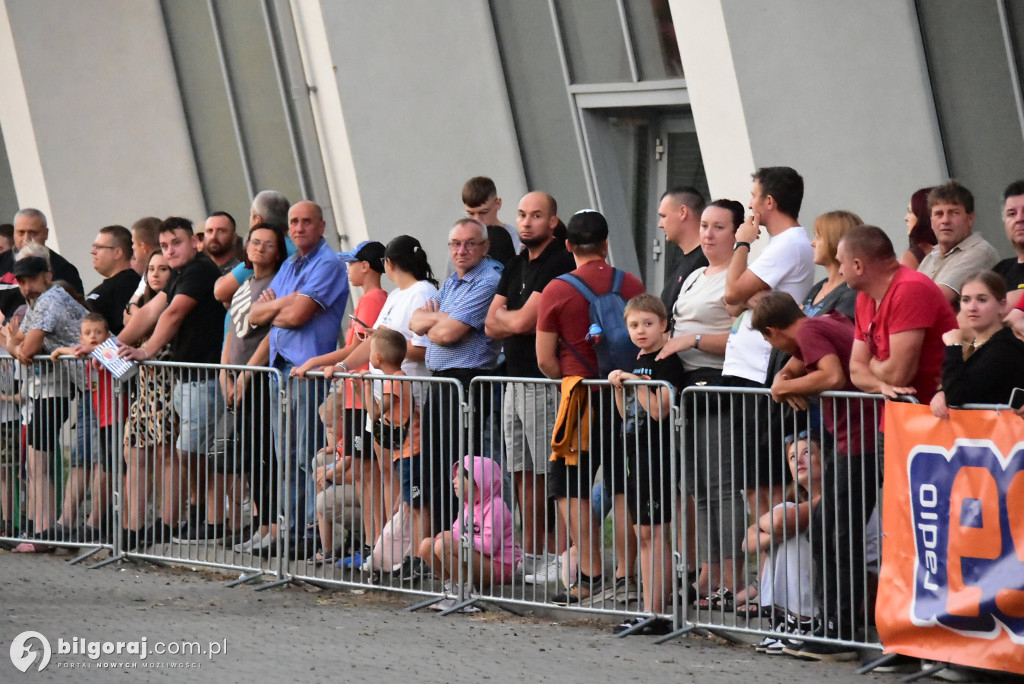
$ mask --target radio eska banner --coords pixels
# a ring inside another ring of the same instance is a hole
[[[883,494],[883,551],[876,612],[877,629],[885,650],[925,659],[1024,674],[1024,420],[1008,410],[950,410],[950,420],[935,419],[926,405],[885,402],[885,468]]]

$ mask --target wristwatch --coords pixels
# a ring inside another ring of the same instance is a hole
[[[739,241],[734,244],[734,251],[738,250],[741,247],[746,247],[749,251],[751,247],[751,242]]]
[[[695,336],[694,349],[696,350],[700,350],[700,343],[702,338],[702,334],[696,334]]]

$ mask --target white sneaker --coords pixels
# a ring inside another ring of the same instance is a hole
[[[268,532],[266,535],[262,535],[257,531],[250,540],[234,545],[233,550],[238,553],[258,553],[263,549],[269,547],[273,539],[272,535]]]
[[[460,603],[457,590],[448,580],[443,583],[443,588],[446,598],[427,607],[431,610],[438,611],[444,611],[455,607]],[[474,605],[468,605],[455,612],[464,613],[476,613],[481,612],[481,609]],[[467,585],[463,595],[468,598],[475,594],[472,585]]]
[[[523,568],[523,581],[528,584],[536,584],[540,585],[558,582],[560,573],[560,558],[554,554],[545,554],[531,557],[529,564],[524,557]]]

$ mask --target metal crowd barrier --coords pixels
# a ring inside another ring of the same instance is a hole
[[[6,548],[44,552],[60,547],[81,549],[81,554],[71,562],[77,563],[103,549],[113,550],[117,541],[115,532],[119,525],[118,484],[122,471],[116,447],[123,421],[123,396],[117,387],[100,383],[100,376],[87,362],[67,356],[55,361],[47,356],[38,356],[27,367],[7,355],[0,358],[0,417],[2,424],[0,439],[0,514],[3,518],[0,541]]]
[[[88,360],[39,358],[26,369],[0,356],[0,412],[5,436],[0,485],[3,543],[24,542],[37,532],[49,531],[40,544],[110,551],[110,557],[179,562],[235,570],[244,582],[261,576],[339,586],[375,587],[417,594],[452,611],[487,601],[509,607],[551,607],[636,618],[625,634],[671,623],[673,634],[696,628],[778,640],[792,637],[877,647],[872,625],[872,540],[878,538],[878,519],[867,529],[882,478],[878,397],[852,393],[826,393],[803,412],[775,403],[767,390],[691,386],[679,395],[666,382],[627,382],[618,403],[609,381],[584,382],[588,421],[576,415],[566,423],[590,437],[589,452],[568,475],[558,475],[549,457],[561,390],[557,380],[481,376],[465,388],[456,379],[311,373],[302,380],[270,368],[146,362],[131,381],[101,384]],[[805,478],[806,459],[787,464],[793,436],[801,450],[816,440],[822,455]],[[648,414],[659,391],[668,394],[670,407],[653,421]],[[11,437],[16,422],[27,422],[28,450]],[[835,425],[846,426],[842,443],[830,436]],[[90,432],[89,415],[100,417],[97,433]]]
[[[470,434],[481,434],[488,451],[484,454],[513,476],[505,481],[502,499],[514,513],[517,544],[523,548],[515,569],[497,583],[489,567],[470,567],[473,595],[481,600],[537,607],[565,606],[577,610],[634,617],[642,615],[672,620],[675,591],[672,555],[676,531],[671,522],[677,514],[675,497],[650,496],[677,481],[675,389],[665,383],[625,382],[622,410],[617,407],[611,385],[606,381],[583,382],[589,402],[588,423],[573,419],[574,428],[588,432],[590,452],[566,479],[554,474],[556,466],[550,462],[551,438],[556,425],[561,383],[555,380],[479,376],[470,388]],[[662,422],[637,421],[637,408],[644,415],[638,393],[660,388],[668,394],[670,407]],[[646,611],[641,600],[641,565],[652,557],[661,589],[650,591],[655,609]],[[640,472],[626,472],[627,452],[664,452],[666,457],[655,463],[646,458]],[[634,523],[642,519],[643,543],[650,552],[639,556]],[[488,399],[493,408],[485,413],[477,409]]]
[[[285,396],[277,370],[243,366],[147,362],[139,368],[125,429],[124,449],[126,470],[121,497],[124,521],[119,553],[143,560],[180,562],[239,571],[241,582],[265,575],[282,576],[280,551],[285,523],[279,493],[283,480],[280,455],[282,412],[278,410]]]
[[[463,585],[462,567],[445,557],[432,561],[431,545],[435,536],[449,529],[457,505],[452,487],[452,466],[465,451],[466,405],[462,385],[455,379],[381,375],[336,374],[332,379],[311,371],[304,380],[292,378],[291,392],[296,393],[301,385],[320,402],[302,409],[316,411],[328,437],[320,443],[309,469],[313,506],[309,508],[321,551],[314,553],[315,541],[309,544],[308,555],[291,554],[283,570],[284,576],[318,584],[385,588],[389,590],[443,597]],[[447,588],[439,579],[451,576]]]
[[[768,390],[725,387],[691,387],[682,392],[682,430],[683,488],[695,501],[691,542],[680,547],[687,596],[680,619],[685,626],[763,637],[761,649],[783,648],[786,639],[821,641],[862,647],[879,645],[873,626],[873,598],[880,547],[880,518],[874,514],[882,478],[882,452],[877,430],[883,408],[880,397],[856,393],[825,393],[801,411],[773,401]],[[845,426],[838,439],[825,426]]]

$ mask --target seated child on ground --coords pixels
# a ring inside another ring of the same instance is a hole
[[[341,407],[345,401],[335,392],[331,392],[319,409],[320,418],[325,427],[327,446],[319,450],[312,463],[316,495],[315,508],[318,528],[323,552],[318,552],[314,558],[317,564],[334,560],[343,547],[346,530],[350,529],[354,531],[359,529],[359,510],[353,490],[350,468],[352,457],[343,455],[345,450],[343,442],[343,421],[348,417]]]
[[[462,578],[465,585],[461,596],[465,598],[472,593],[474,585],[481,588],[510,583],[523,553],[515,537],[512,513],[502,498],[502,465],[489,458],[477,456],[465,456],[460,464],[455,464],[452,469],[453,491],[462,503],[462,512],[453,523],[450,531],[443,532],[432,539],[425,539],[418,545],[418,556],[428,563],[435,575],[440,574],[445,582],[446,593],[458,596],[453,583]],[[460,541],[464,539],[470,541],[472,558],[469,567],[459,568]]]
[[[813,561],[808,531],[812,511],[820,499],[822,464],[821,449],[817,435],[803,431],[795,438],[791,435],[786,438],[787,460],[794,480],[787,492],[787,500],[761,516],[755,525],[750,526],[744,546],[748,553],[766,554],[760,582],[759,599],[763,610],[770,611],[773,629],[801,633],[812,633],[820,616],[820,607],[813,588]],[[786,644],[769,636],[758,646],[758,650],[772,653],[781,652]]]

